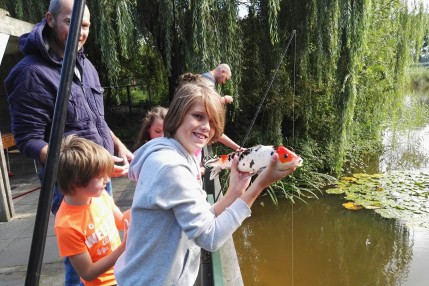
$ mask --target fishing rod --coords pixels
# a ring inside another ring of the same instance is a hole
[[[282,63],[291,43],[293,38],[296,37],[296,30],[293,30],[292,33],[289,38],[285,48],[276,68],[269,84],[261,101],[257,109],[249,127],[245,136],[242,142],[243,143],[239,145],[241,149],[242,146],[243,147],[246,142],[255,122],[258,115],[267,96],[272,86],[278,71]]]
[[[280,58],[280,60],[275,70],[269,85],[265,92],[264,96],[259,105],[253,119],[241,144],[239,149],[244,146],[244,145],[247,140],[251,130],[252,129],[257,117],[268,94],[273,84],[274,80],[287,52],[292,41],[292,39],[295,39],[295,50],[294,52],[296,56],[296,30],[293,30],[292,33],[289,38],[285,48]],[[295,93],[295,57],[294,60],[294,76],[293,80],[294,90],[294,95]],[[221,190],[216,197],[215,202],[219,199],[220,194],[222,193],[222,188]],[[223,188],[224,189],[225,189],[226,183],[226,181]]]
[[[53,191],[58,166],[61,141],[64,133],[67,110],[67,104],[69,99],[77,52],[80,30],[86,2],[86,0],[74,0],[70,24],[70,28],[65,47],[64,60],[62,64],[60,81],[56,99],[49,142],[49,149],[38,204],[33,233],[29,258],[25,282],[25,286],[35,286],[39,285],[46,241],[46,236],[48,228]]]

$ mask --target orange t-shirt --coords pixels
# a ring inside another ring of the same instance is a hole
[[[121,242],[118,230],[115,223],[115,219],[113,214],[114,202],[107,192],[103,192],[101,196],[92,198],[91,204],[83,206],[73,206],[68,204],[63,201],[56,215],[54,228],[57,238],[59,250],[61,256],[71,256],[83,253],[88,252],[91,257],[93,262],[95,262],[109,254],[119,246]],[[113,267],[92,281],[86,281],[81,278],[85,285],[113,285],[117,284],[114,276]]]

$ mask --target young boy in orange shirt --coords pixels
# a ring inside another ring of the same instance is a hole
[[[118,229],[122,230],[128,222],[124,220],[124,216],[104,188],[109,180],[109,175],[113,173],[114,163],[112,157],[105,149],[91,141],[71,135],[66,137],[63,141],[61,148],[58,170],[57,181],[59,188],[64,195],[64,199],[56,215],[55,222],[55,231],[57,238],[60,255],[69,258],[73,266],[81,278],[84,285],[117,285],[113,272],[113,266],[120,255],[125,249],[125,240],[121,243]]]

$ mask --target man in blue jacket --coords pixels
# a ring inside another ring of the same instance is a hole
[[[42,21],[36,25],[31,32],[23,35],[19,39],[20,50],[26,55],[11,71],[5,82],[11,116],[12,130],[19,149],[24,155],[39,161],[42,165],[46,162],[55,101],[59,86],[64,53],[71,17],[73,5],[73,0],[51,0],[49,10]],[[83,47],[89,34],[90,20],[89,9],[85,7],[79,39],[76,64],[67,111],[67,116],[65,124],[65,135],[74,134],[92,141],[102,146],[112,154],[116,153],[121,160],[115,159],[123,162],[122,166],[116,165],[113,176],[121,176],[127,174],[129,163],[133,156],[123,143],[117,138],[107,125],[104,115],[103,93],[98,74],[91,62],[84,56]],[[77,276],[77,285],[79,285],[79,278],[72,268],[69,272],[71,265],[66,259],[66,285],[72,285]],[[59,190],[55,188],[51,212],[56,213],[63,198]],[[43,178],[43,167],[41,175]]]
[[[202,74],[201,75],[209,81],[213,87],[214,89],[217,84],[226,84],[227,81],[229,81],[232,75],[231,70],[228,64],[222,63],[217,66],[217,67],[210,71],[208,71]],[[226,95],[220,98],[223,104],[229,104],[233,102],[233,97],[228,95]]]

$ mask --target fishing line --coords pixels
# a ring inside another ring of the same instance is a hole
[[[294,55],[293,78],[293,92],[294,92],[293,96],[295,96],[295,79],[296,51],[296,30],[293,30],[288,40],[285,48],[281,56],[277,66],[274,72],[270,82],[260,103],[256,111],[249,127],[245,136],[239,149],[244,146],[253,127],[257,117],[268,94],[272,86],[278,71],[282,63],[287,52],[292,41],[292,39],[295,39],[294,44],[295,42]],[[227,185],[227,181],[226,180],[222,189],[221,189],[215,199],[216,202],[219,198],[220,194],[225,190],[225,186]],[[293,122],[293,139],[294,137],[294,120]],[[294,111],[294,105],[293,107],[293,113]]]
[[[251,122],[251,123],[243,140],[241,145],[238,146],[243,147],[246,142],[255,122],[258,115],[267,96],[271,88],[278,71],[281,65],[290,45],[292,40],[296,35],[296,30],[293,30],[291,36],[290,36],[285,49],[275,70],[271,80],[260,103]]]
[[[249,127],[243,140],[241,145],[239,145],[239,149],[244,146],[253,127],[257,117],[268,94],[272,86],[278,71],[282,63],[287,52],[292,41],[292,39],[295,39],[294,44],[295,42],[294,55],[293,78],[293,96],[295,96],[295,70],[296,60],[295,62],[296,56],[296,30],[293,30],[291,35],[290,35],[285,48],[281,56],[277,66],[274,72],[270,82],[260,103],[256,111]],[[221,190],[220,190],[215,200],[216,201],[218,200],[221,193],[223,193],[222,189],[224,190],[227,183],[226,180],[224,186]],[[293,123],[293,130],[292,134],[294,139],[294,120]],[[293,107],[293,113],[294,111],[294,105]]]
[[[296,36],[294,39],[294,49],[293,70],[293,88],[292,113],[293,117],[292,118],[292,140],[295,144],[295,139],[294,135],[295,131],[295,106],[296,84]],[[291,223],[291,247],[292,245],[291,254],[291,260],[292,258],[291,269],[292,285],[294,285],[294,203],[291,199],[292,206]]]

